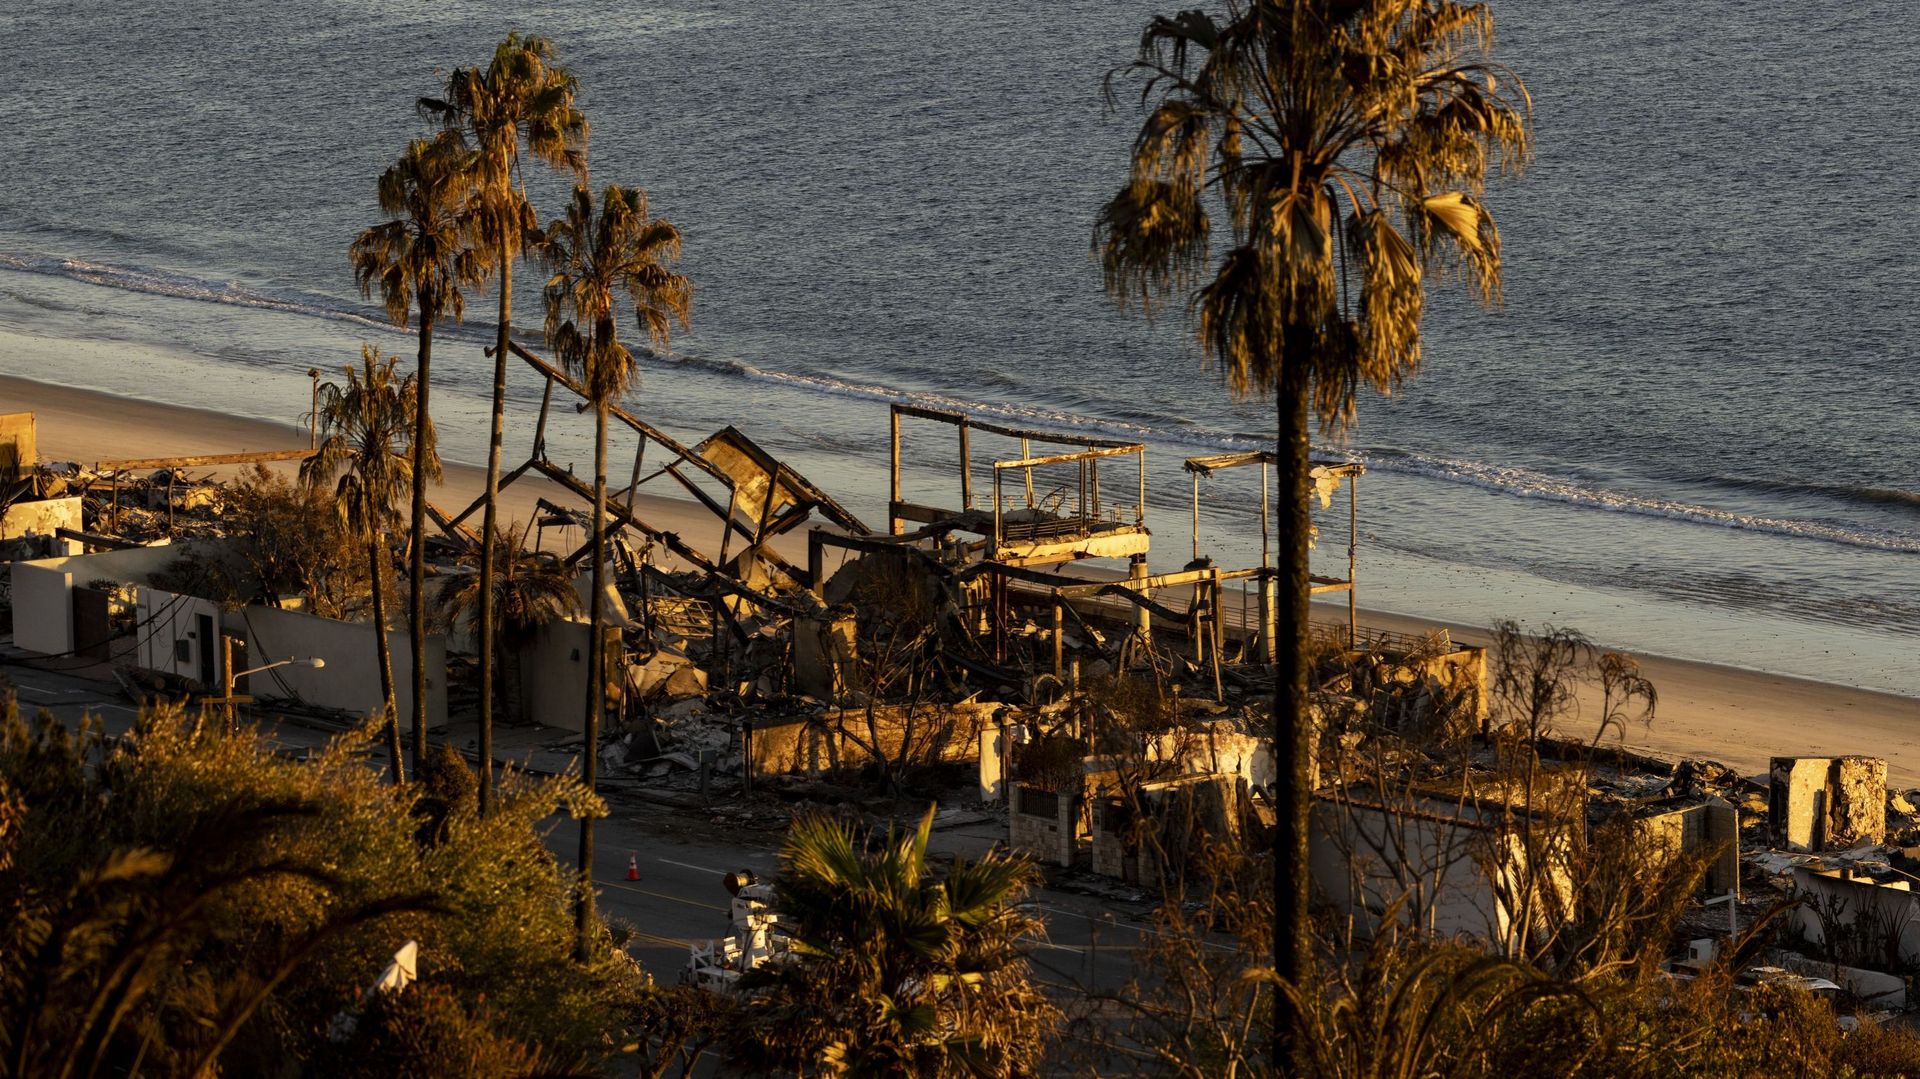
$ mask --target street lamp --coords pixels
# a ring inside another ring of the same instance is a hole
[[[311,381],[311,406],[309,415],[310,437],[310,449],[317,449],[318,395],[320,378],[322,373],[318,367],[309,368],[308,375]]]
[[[234,688],[238,678],[286,666],[297,665],[317,669],[325,668],[325,660],[320,657],[292,657],[237,672],[233,668],[233,637],[224,637],[225,653],[223,667],[225,671],[223,702],[226,706],[226,721],[227,731],[230,735],[235,728],[237,719],[237,703],[251,703],[251,694],[244,698],[235,696]]]

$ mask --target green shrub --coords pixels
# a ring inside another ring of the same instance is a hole
[[[443,768],[434,788],[388,786],[359,756],[367,731],[346,736],[310,762],[293,762],[176,711],[146,715],[125,737],[107,738],[91,724],[75,735],[44,714],[30,726],[10,703],[0,729],[0,784],[12,789],[18,812],[0,832],[0,989],[0,1043],[10,1072],[23,1076],[54,1069],[63,1052],[85,1052],[111,1070],[139,1058],[147,1074],[186,1073],[211,1052],[233,1074],[298,1074],[324,1050],[331,1020],[356,1004],[402,943],[419,942],[418,987],[453,1001],[428,1017],[443,1017],[453,1007],[554,1065],[589,1068],[606,1058],[645,976],[604,938],[588,964],[572,962],[574,877],[543,845],[540,830],[557,810],[600,812],[600,803],[572,780],[505,775],[490,815],[480,819],[451,769]]]

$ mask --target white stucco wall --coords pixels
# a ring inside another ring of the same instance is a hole
[[[218,638],[224,616],[219,605],[210,600],[142,587],[136,593],[138,627],[136,634],[135,663],[145,669],[162,671],[197,680],[201,677],[203,650],[211,650],[212,669],[216,679],[221,677],[222,650]],[[202,614],[211,619],[214,640],[201,641],[198,628]],[[218,685],[208,687],[210,691],[218,691]]]
[[[1490,854],[1488,834],[1467,824],[1439,819],[1442,814],[1399,815],[1349,803],[1340,805],[1321,797],[1314,804],[1309,859],[1314,886],[1337,911],[1352,911],[1364,930],[1371,933],[1378,914],[1404,895],[1403,917],[1420,914],[1428,931],[1496,943],[1506,939],[1512,920],[1480,863]]]
[[[569,620],[557,620],[539,629],[533,641],[520,652],[521,671],[529,718],[538,723],[576,732],[583,730],[587,684],[587,658],[592,634],[587,623]]]
[[[290,698],[318,706],[369,715],[381,706],[376,637],[371,623],[348,622],[265,606],[250,606],[233,613],[231,624],[247,637],[249,668],[292,657],[320,657],[326,664],[320,669],[294,664],[250,677],[248,692],[259,698]],[[433,634],[427,638],[428,723],[435,728],[445,724],[447,712],[445,635]],[[405,630],[390,630],[387,635],[392,658],[397,706],[404,722],[412,710],[412,668],[409,635]]]
[[[73,648],[72,604],[71,587],[104,579],[141,586],[190,548],[163,543],[152,546],[13,563],[13,596],[16,646],[45,654],[67,652]]]
[[[12,592],[14,643],[22,649],[43,654],[63,653],[72,649],[73,641],[71,590],[74,574],[58,565],[68,559],[14,562],[12,568]]]

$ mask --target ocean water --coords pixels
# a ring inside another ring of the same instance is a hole
[[[1150,325],[1109,305],[1087,251],[1096,207],[1119,182],[1135,113],[1102,100],[1101,74],[1125,59],[1154,3],[970,4],[782,2],[549,3],[181,0],[170,5],[20,0],[0,10],[11,70],[0,106],[9,169],[0,185],[0,372],[297,422],[307,404],[305,370],[348,363],[363,340],[408,357],[413,343],[355,293],[344,254],[356,231],[377,219],[372,184],[418,126],[411,105],[450,66],[480,62],[508,28],[551,35],[583,81],[595,181],[640,184],[686,235],[684,269],[697,284],[695,328],[646,364],[631,407],[689,440],[733,422],[870,518],[883,514],[888,400],[961,407],[1000,420],[1146,441],[1156,566],[1177,566],[1191,554],[1184,456],[1259,445],[1272,423],[1268,404],[1233,401],[1202,367],[1178,318]],[[1423,372],[1392,399],[1363,399],[1357,424],[1327,448],[1362,460],[1360,598],[1363,606],[1477,622],[1503,617],[1576,626],[1613,645],[1920,695],[1920,319],[1909,245],[1920,230],[1920,124],[1902,75],[1920,45],[1920,24],[1902,4],[1813,5],[1540,0],[1496,5],[1500,57],[1528,80],[1537,106],[1537,163],[1491,193],[1508,254],[1505,306],[1490,311],[1444,292],[1430,310]],[[436,411],[449,457],[483,459],[492,291],[481,289],[436,352]],[[1209,480],[1201,541],[1229,562],[1258,558],[1257,478]],[[909,492],[954,495],[947,432],[908,425]],[[508,459],[525,455],[540,384],[516,369]],[[589,425],[567,416],[549,434],[553,456],[588,464]],[[521,271],[519,323],[537,328],[537,273]],[[1344,562],[1344,517],[1323,520],[1329,570]],[[557,207],[561,181],[535,175],[536,200]]]

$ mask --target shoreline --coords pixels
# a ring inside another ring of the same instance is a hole
[[[1750,775],[1765,771],[1769,756],[1866,754],[1886,757],[1893,784],[1920,785],[1920,698],[1790,675],[1633,651],[1661,695],[1653,727],[1628,730],[1623,738],[1628,747],[1665,756],[1706,757]],[[35,411],[42,460],[92,460],[225,453],[306,446],[307,430],[287,424],[0,375],[0,411]],[[642,494],[640,513],[654,527],[685,534],[697,548],[713,546],[704,533],[718,535],[719,524],[704,508],[688,500]],[[1368,626],[1417,634],[1443,627],[1462,643],[1487,644],[1489,629],[1448,620],[1360,608]],[[502,519],[507,522],[532,520],[538,496],[567,505],[572,497],[544,478],[528,477],[503,490]],[[478,496],[484,484],[483,467],[450,461],[433,500],[449,513],[457,513]],[[805,558],[805,535],[788,535],[777,544],[784,556]],[[1597,701],[1582,700],[1583,715],[1597,711]],[[1576,720],[1569,733],[1587,726]]]

